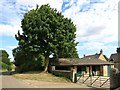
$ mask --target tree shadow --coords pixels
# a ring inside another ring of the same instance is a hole
[[[15,71],[7,71],[3,72],[0,72],[0,75],[12,75],[16,73]]]

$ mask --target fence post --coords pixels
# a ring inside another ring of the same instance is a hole
[[[101,85],[101,75],[100,77],[100,87]]]
[[[74,77],[74,83],[78,82],[77,81],[77,74],[75,72]]]
[[[77,79],[76,71],[74,68],[72,71],[72,82],[75,82],[76,77]],[[77,80],[76,79],[76,81],[77,81]]]
[[[92,83],[92,75],[90,73],[90,86]]]
[[[84,81],[84,72],[83,74],[83,83]]]

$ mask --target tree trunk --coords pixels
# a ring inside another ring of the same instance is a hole
[[[46,55],[45,60],[44,72],[48,72],[49,59],[49,56],[47,56]]]

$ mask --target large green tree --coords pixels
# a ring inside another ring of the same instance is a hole
[[[58,58],[78,58],[78,56],[75,46],[76,48],[77,43],[75,41],[76,36],[75,31],[76,33],[76,28],[71,19],[65,18],[62,14],[62,13],[57,11],[57,10],[52,8],[47,4],[48,5],[43,5],[40,7],[37,5],[36,9],[33,9],[31,10],[27,13],[25,13],[24,17],[21,23],[22,24],[21,28],[22,27],[23,32],[21,35],[19,31],[17,35],[16,34],[16,38],[19,42],[19,47],[23,49],[26,52],[34,53],[34,54],[36,57],[38,53],[41,53],[45,58],[45,67],[44,71],[46,71],[48,70],[49,58],[50,55],[53,55],[53,57]]]

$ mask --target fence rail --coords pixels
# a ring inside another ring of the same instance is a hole
[[[89,76],[82,82],[84,83],[88,80],[90,76]]]
[[[87,82],[85,83],[90,85],[90,86],[94,85],[92,86],[103,87],[108,81],[108,85],[105,87],[110,88],[110,82],[109,84],[110,77],[100,76],[95,76],[87,75],[89,76],[83,75],[82,74],[80,78],[79,76],[79,80],[78,78],[77,82],[84,83]],[[81,81],[82,82],[80,82],[80,81]]]
[[[111,79],[109,78],[99,86],[101,87],[109,80]]]
[[[100,77],[99,75],[91,84],[91,85],[97,81]]]

